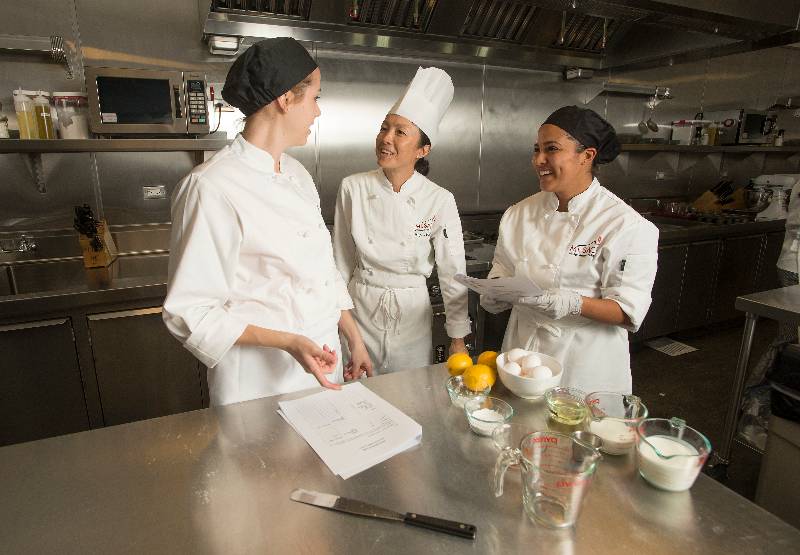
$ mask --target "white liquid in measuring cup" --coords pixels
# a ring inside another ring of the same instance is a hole
[[[634,445],[636,441],[636,435],[633,429],[624,422],[617,419],[607,417],[596,421],[592,421],[590,425],[590,431],[600,437],[603,442],[601,450],[609,454],[616,455],[623,454],[629,451]]]
[[[689,489],[694,482],[699,472],[698,451],[686,442],[670,436],[660,435],[648,436],[646,440],[660,451],[664,456],[681,455],[689,455],[670,458],[663,458],[656,454],[653,449],[642,441],[638,447],[638,462],[640,474],[649,482],[659,488],[670,491],[683,491]]]

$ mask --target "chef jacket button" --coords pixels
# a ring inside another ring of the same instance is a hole
[[[405,246],[406,244],[406,242],[405,241],[401,241],[400,244],[401,246]]]
[[[324,283],[325,286],[329,286],[330,285],[330,281],[328,280],[327,279]]]
[[[319,225],[318,223],[318,228],[321,229],[325,226],[323,225],[325,224],[321,223]]]
[[[372,238],[368,238],[368,243],[371,244],[373,243],[373,239]]]
[[[367,269],[367,273],[370,275],[373,275],[373,270],[371,269]]]

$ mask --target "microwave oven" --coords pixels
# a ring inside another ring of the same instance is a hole
[[[716,143],[722,145],[749,144],[771,144],[777,132],[777,116],[776,112],[749,110],[740,110],[716,111],[705,112],[703,119],[713,121],[718,130]]]
[[[168,70],[161,70],[90,67],[85,69],[90,127],[95,134],[109,136],[196,136],[209,134],[209,120],[206,95],[206,76],[198,73]]]

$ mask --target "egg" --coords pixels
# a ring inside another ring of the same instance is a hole
[[[519,364],[515,362],[507,362],[503,368],[507,373],[515,375],[520,375],[522,370]]]
[[[512,348],[508,353],[506,359],[512,362],[518,362],[524,357],[528,355],[528,351],[518,348]]]
[[[538,366],[542,366],[542,360],[540,356],[534,353],[535,354],[529,354],[519,361],[520,365],[524,368],[528,369],[532,369]]]
[[[529,376],[535,379],[543,379],[552,378],[553,374],[552,370],[548,367],[543,365],[539,365],[529,370]]]

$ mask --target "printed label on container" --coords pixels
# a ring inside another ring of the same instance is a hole
[[[104,123],[117,123],[118,119],[117,118],[117,114],[115,113],[101,113],[101,122]]]

